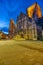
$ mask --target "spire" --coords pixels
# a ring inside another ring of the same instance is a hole
[[[37,1],[35,4],[35,8],[34,8],[32,17],[37,18],[38,18],[37,11]]]
[[[35,2],[36,4],[38,3],[36,2]]]
[[[42,14],[40,6],[36,3],[38,2],[35,2],[34,4],[27,9],[27,14],[31,19],[33,17],[33,13],[36,12],[36,13],[38,17],[38,18],[42,17]]]
[[[37,6],[37,2],[35,2],[35,9]]]

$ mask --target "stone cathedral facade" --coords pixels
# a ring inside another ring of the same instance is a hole
[[[39,21],[37,20],[41,18],[41,12],[40,14],[38,13],[37,12],[37,8],[40,8],[39,7],[36,2],[34,5],[34,7],[32,15],[27,14],[29,15],[26,14],[26,15],[21,12],[20,14],[21,15],[17,17],[17,30],[18,34],[27,39],[32,40],[36,40],[42,38],[42,26],[39,24],[38,23]],[[39,10],[40,10],[41,9],[39,9]],[[30,11],[29,12],[30,14]],[[30,16],[30,17],[29,18],[29,16]],[[31,18],[31,16],[32,16],[32,17]],[[39,18],[38,19],[38,17],[39,17]]]

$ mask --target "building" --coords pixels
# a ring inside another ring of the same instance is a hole
[[[25,14],[21,12],[19,16],[17,17],[17,21],[16,25],[15,25],[13,20],[10,20],[9,29],[8,35],[7,35],[0,31],[0,39],[12,39],[14,36],[19,35],[23,38],[25,38],[27,40],[41,40],[43,37],[43,29],[42,31],[43,27],[43,19],[40,7],[36,2],[35,4],[34,4],[28,8],[27,9],[27,10],[26,14]]]
[[[9,39],[8,34],[4,34],[1,30],[0,32],[0,39]]]
[[[41,15],[41,11],[40,8],[36,2],[33,6],[34,6],[33,11],[32,13],[30,13],[32,11],[28,9],[29,12],[26,14],[26,15],[24,14],[21,11],[20,16],[17,18],[17,31],[19,35],[21,35],[23,37],[30,40],[37,40],[38,39],[39,40],[42,37],[42,26],[38,23],[39,21],[38,19],[40,19],[42,15]],[[38,12],[38,10],[39,10],[40,13],[40,16]],[[29,15],[27,15],[28,13]],[[29,7],[32,8],[32,7]],[[38,10],[37,9],[38,8]],[[30,14],[29,13],[30,13]],[[31,16],[32,15],[32,16]]]

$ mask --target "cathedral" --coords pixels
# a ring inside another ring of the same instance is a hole
[[[26,14],[25,14],[21,12],[19,16],[18,16],[16,21],[16,25],[14,24],[14,20],[10,20],[9,29],[9,31],[7,35],[2,32],[0,32],[0,35],[1,39],[12,39],[14,36],[14,39],[16,35],[20,35],[20,37],[26,40],[42,40],[43,38],[43,16],[42,15],[40,6],[36,3],[38,2],[34,3],[33,5],[26,9]]]
[[[19,33],[16,33],[20,35],[24,38],[30,40],[40,40],[42,37],[42,25],[40,23],[41,18],[42,20],[42,15],[41,10],[38,4],[36,3],[34,4],[28,8],[26,14],[25,14],[21,12],[19,16],[17,18],[17,32]]]

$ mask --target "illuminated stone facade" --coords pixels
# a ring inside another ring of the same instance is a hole
[[[42,27],[36,23],[38,20],[34,18],[34,15],[33,18],[30,18],[26,15],[22,13],[21,13],[19,17],[17,19],[17,26],[18,34],[22,35],[24,35],[22,36],[27,38],[25,39],[34,40],[40,39],[40,37],[42,36],[42,32],[41,34],[40,31],[42,31]],[[39,29],[39,33],[38,32]],[[39,27],[39,28],[38,29],[38,27]]]
[[[27,11],[28,17],[32,18],[34,11],[35,10],[36,10],[36,14],[38,17],[38,18],[42,17],[41,9],[40,6],[36,3],[33,4],[33,5],[28,8],[27,7]]]

